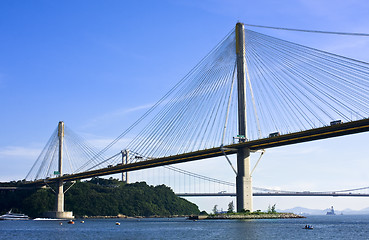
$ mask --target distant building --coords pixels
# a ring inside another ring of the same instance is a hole
[[[334,211],[333,205],[332,207],[331,205],[330,211],[327,212],[326,215],[336,215]]]

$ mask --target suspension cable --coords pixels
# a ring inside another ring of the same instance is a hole
[[[328,31],[314,30],[298,29],[292,28],[278,27],[268,26],[249,24],[243,24],[246,26],[261,28],[265,28],[279,30],[296,31],[303,32],[316,33],[331,34],[342,35],[359,36],[363,36],[368,37],[369,35],[368,33],[359,33],[341,32]]]

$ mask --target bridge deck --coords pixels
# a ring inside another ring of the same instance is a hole
[[[362,120],[354,121],[331,126],[326,126],[298,132],[272,137],[249,141],[241,143],[224,146],[236,150],[224,150],[228,154],[235,154],[238,148],[248,147],[252,150],[264,149],[282,146],[317,140],[341,136],[369,131],[369,119],[364,119]],[[67,181],[82,179],[118,173],[138,170],[167,165],[192,161],[215,157],[222,156],[223,154],[219,147],[208,149],[193,152],[164,157],[133,163],[122,165],[113,166],[113,167],[73,174],[44,180],[38,180],[27,184],[44,184],[45,181],[49,183],[56,182],[61,179]]]

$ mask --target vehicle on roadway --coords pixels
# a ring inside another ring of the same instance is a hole
[[[280,136],[280,132],[273,132],[275,133],[271,133],[270,132],[269,137],[275,137]]]
[[[342,120],[338,120],[330,122],[331,127],[332,126],[335,125],[342,124]]]

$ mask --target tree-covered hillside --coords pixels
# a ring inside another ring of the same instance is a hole
[[[117,180],[111,179],[94,178],[90,181],[84,182],[77,182],[65,195],[65,207],[66,211],[73,211],[74,216],[115,216],[119,214],[130,216],[145,216],[158,215],[162,216],[199,214],[199,210],[196,205],[184,199],[177,197],[170,188],[163,185],[155,186],[149,186],[144,182],[129,184],[125,184]],[[55,203],[55,194],[49,189],[38,189],[40,190],[5,192],[0,192],[0,212],[5,212],[12,209],[19,211],[33,217],[40,217],[44,212],[53,210]]]

